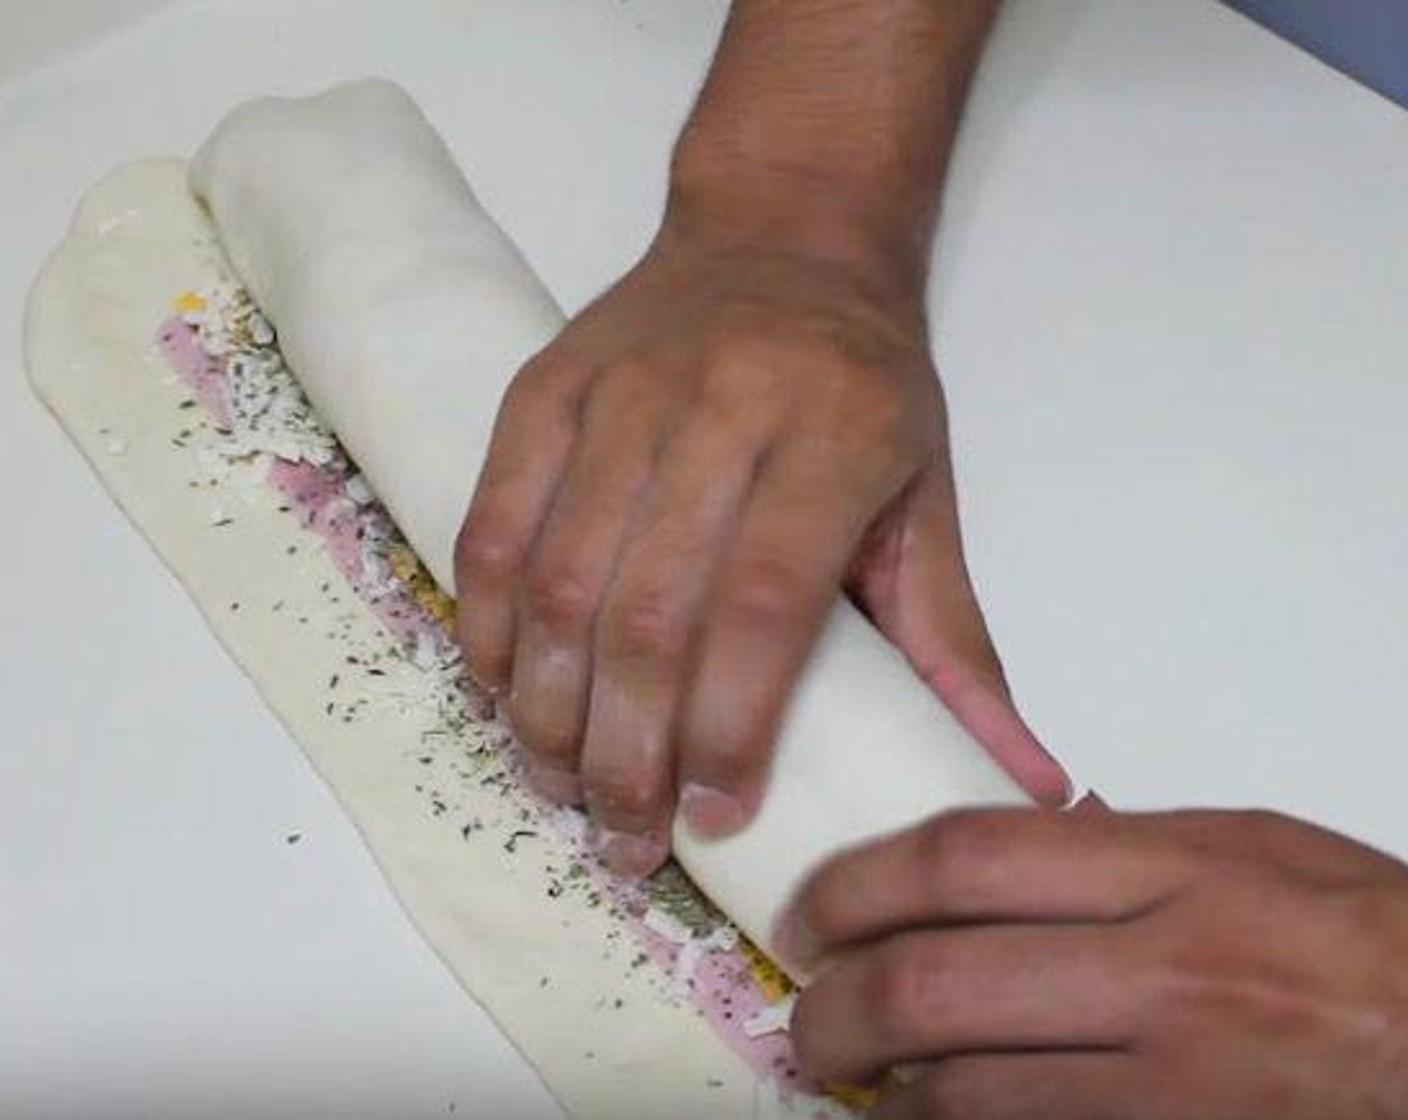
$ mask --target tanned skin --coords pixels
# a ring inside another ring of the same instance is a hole
[[[774,739],[790,693],[836,596],[849,592],[954,713],[1042,804],[1063,804],[1068,781],[1016,713],[964,564],[940,383],[924,316],[926,277],[942,184],[967,91],[998,6],[993,0],[736,0],[708,80],[674,151],[667,213],[645,257],[519,373],[506,397],[457,550],[461,638],[475,676],[503,694],[541,792],[591,811],[603,857],[621,873],[647,873],[666,857],[673,813],[707,836],[744,828],[764,796]],[[901,1065],[907,1074],[878,1115],[973,1120],[1387,1120],[1408,1114],[1408,868],[1355,842],[1303,823],[1264,813],[1127,814],[1046,809],[954,813],[840,856],[814,873],[779,934],[790,958],[816,976],[799,1001],[793,1032],[803,1070],[820,1082],[866,1080]]]
[[[712,835],[742,828],[763,796],[778,720],[826,615],[845,585],[970,729],[1039,796],[1060,802],[1067,782],[1015,711],[963,563],[939,382],[930,355],[923,292],[938,198],[963,99],[995,6],[978,0],[742,0],[734,6],[709,78],[674,153],[667,214],[646,256],[520,372],[507,395],[459,544],[460,631],[474,675],[503,694],[541,791],[589,807],[612,866],[639,874],[663,861],[677,800],[694,828]]]

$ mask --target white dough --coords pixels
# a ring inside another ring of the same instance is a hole
[[[237,271],[279,331],[282,349],[301,382],[442,586],[453,592],[453,544],[483,457],[500,398],[519,366],[559,331],[564,316],[513,245],[479,205],[442,142],[407,95],[391,83],[367,79],[306,99],[262,99],[235,109],[192,162],[191,185],[207,203]],[[705,842],[676,826],[675,854],[700,886],[757,942],[769,947],[775,921],[808,869],[841,847],[959,805],[1027,803],[1015,783],[978,747],[895,650],[844,600],[836,606],[792,705],[778,746],[773,780],[760,816],[741,836]]]
[[[205,617],[338,798],[414,923],[448,967],[527,1057],[569,1113],[584,1120],[746,1120],[759,1116],[757,1077],[689,1003],[673,996],[673,979],[654,966],[632,966],[638,946],[624,918],[579,892],[550,897],[544,886],[573,860],[572,849],[555,829],[545,829],[510,855],[500,841],[522,801],[457,774],[452,750],[429,769],[420,761],[440,717],[415,670],[387,662],[386,694],[410,700],[372,703],[349,722],[327,713],[329,698],[366,698],[372,681],[346,664],[347,653],[389,648],[392,639],[362,599],[343,593],[336,604],[322,589],[343,586],[343,576],[315,534],[270,501],[250,503],[232,476],[214,488],[189,486],[201,456],[172,444],[176,431],[197,426],[152,339],[179,292],[208,290],[229,277],[207,220],[188,192],[183,160],[130,164],[93,189],[31,293],[26,326],[26,364],[35,388],[84,452],[106,487],[182,582]],[[452,808],[443,818],[428,812],[423,784],[431,773]],[[457,824],[470,817],[489,822],[475,843],[464,838]],[[218,735],[191,745],[192,754],[225,749]],[[232,516],[221,529],[209,523],[213,503]],[[814,1115],[814,1101],[798,1100],[798,1116]],[[336,692],[328,692],[332,672],[343,678]]]

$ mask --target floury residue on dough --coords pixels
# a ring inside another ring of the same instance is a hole
[[[280,333],[283,350],[305,391],[362,469],[443,590],[454,589],[453,545],[486,452],[499,402],[519,367],[554,338],[565,322],[562,313],[514,244],[482,208],[444,143],[407,93],[387,81],[350,82],[309,98],[261,99],[237,108],[220,124],[193,161],[192,184],[209,206],[234,265]],[[757,944],[770,948],[779,917],[809,872],[839,849],[960,806],[1031,803],[1012,779],[976,744],[905,660],[844,597],[839,598],[793,696],[776,746],[770,787],[751,826],[728,839],[702,839],[676,820],[672,850],[697,884]]]
[[[464,816],[426,811],[426,769],[457,764],[455,751],[439,752],[426,764],[425,733],[437,727],[437,713],[418,703],[365,704],[355,712],[360,669],[346,658],[368,662],[368,676],[380,668],[368,653],[394,645],[366,602],[352,592],[315,530],[275,503],[250,504],[223,479],[206,471],[193,448],[203,436],[184,383],[152,360],[151,336],[176,294],[217,285],[224,271],[202,214],[184,190],[182,165],[161,161],[126,168],[94,192],[32,294],[27,331],[27,360],[32,379],[112,493],[188,589],[220,639],[242,665],[344,805],[410,915],[452,970],[522,1049],[571,1113],[589,1118],[755,1116],[755,1075],[687,1004],[661,997],[671,978],[651,962],[634,969],[635,943],[608,911],[570,890],[554,898],[543,888],[545,869],[570,867],[570,850],[550,828],[506,853],[503,834],[460,834],[459,825],[502,813],[503,796],[495,786],[456,789]],[[230,522],[217,528],[208,517],[211,504],[224,505]],[[106,450],[112,432],[127,442],[122,455]]]
[[[660,994],[692,1003],[764,1077],[796,1078],[785,1041],[768,1038],[786,1031],[791,1003],[756,972],[757,950],[742,948],[738,933],[672,865],[637,885],[611,877],[593,853],[580,812],[544,805],[522,786],[508,729],[494,717],[492,698],[471,683],[450,630],[453,606],[430,580],[390,519],[287,372],[271,331],[245,291],[225,286],[207,293],[184,293],[174,301],[181,318],[168,321],[156,335],[165,353],[209,418],[182,429],[178,440],[204,465],[214,461],[233,471],[253,461],[273,460],[261,477],[284,501],[278,508],[317,533],[350,586],[377,614],[397,644],[344,657],[347,668],[330,676],[325,714],[348,723],[361,718],[369,702],[394,702],[411,712],[434,711],[436,724],[422,733],[424,780],[415,784],[431,817],[451,820],[463,841],[494,834],[509,855],[553,827],[574,854],[565,874],[546,866],[550,898],[574,890],[592,907],[603,906],[642,939],[648,955],[670,969],[670,983]],[[464,782],[498,791],[502,811],[487,821],[482,813],[467,814],[462,794]],[[342,601],[327,582],[320,587],[333,605]],[[451,753],[453,775],[439,765],[441,752]],[[345,643],[348,635],[335,628],[325,636]],[[223,528],[235,519],[222,516],[212,524]]]

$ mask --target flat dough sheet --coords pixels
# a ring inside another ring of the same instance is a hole
[[[356,719],[340,719],[345,702],[328,691],[366,667],[348,666],[349,651],[386,650],[393,641],[370,607],[345,589],[345,578],[316,535],[239,473],[205,479],[192,470],[193,408],[152,340],[178,292],[207,290],[218,278],[222,258],[208,221],[185,188],[185,163],[173,160],[130,165],[93,190],[31,296],[27,329],[29,371],[35,386],[124,510],[180,579],[220,640],[238,661],[348,812],[412,920],[467,990],[484,1006],[531,1062],[566,1109],[579,1117],[740,1117],[841,1110],[800,1094],[789,1105],[716,1030],[640,944],[617,910],[582,890],[553,894],[543,887],[575,858],[567,837],[526,827],[518,844],[497,839],[521,807],[521,792],[435,773],[458,765],[453,750],[426,761],[427,735],[437,731],[437,705],[385,682],[381,701],[358,704]],[[444,783],[448,812],[427,813],[427,783]],[[482,822],[484,840],[461,833],[466,820]]]

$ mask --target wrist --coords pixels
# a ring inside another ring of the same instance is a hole
[[[676,150],[671,167],[670,187],[662,234],[727,250],[741,249],[779,253],[846,269],[884,292],[922,299],[927,275],[931,224],[926,215],[910,218],[880,183],[861,186],[825,169],[745,159],[692,140],[687,134]]]

